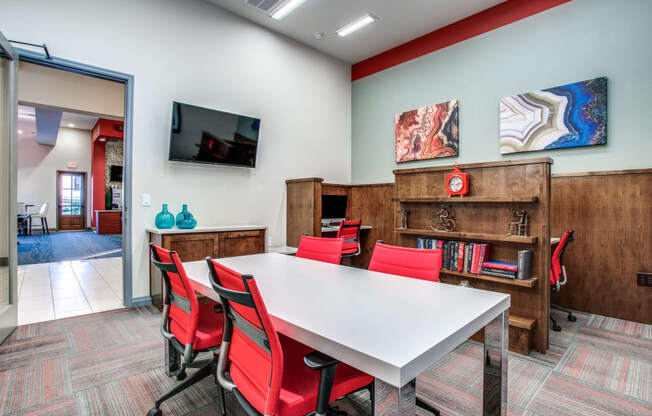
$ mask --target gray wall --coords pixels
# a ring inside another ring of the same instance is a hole
[[[553,173],[644,168],[652,166],[652,68],[652,0],[575,0],[501,28],[354,82],[352,89],[352,183],[367,183],[393,181],[392,169],[438,165],[548,156],[554,159]],[[607,145],[515,154],[501,156],[499,148],[499,99],[504,96],[599,77],[608,76],[608,110]],[[394,163],[394,114],[451,99],[459,99],[460,153],[458,157],[398,164]]]

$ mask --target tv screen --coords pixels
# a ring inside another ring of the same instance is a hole
[[[260,124],[261,119],[174,102],[171,126],[171,133],[169,153],[169,160],[174,161],[229,165],[249,167],[255,167]]]
[[[123,170],[123,166],[113,165],[110,168],[110,182],[121,182],[122,180]]]
[[[346,219],[347,195],[322,195],[322,219]]]

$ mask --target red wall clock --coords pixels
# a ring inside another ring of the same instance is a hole
[[[468,174],[464,173],[460,170],[456,166],[454,170],[446,176],[446,191],[449,196],[455,196],[459,195],[461,197],[468,193],[468,187],[469,183]]]

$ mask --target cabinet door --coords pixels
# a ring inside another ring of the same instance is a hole
[[[229,257],[263,253],[265,252],[265,243],[264,231],[243,231],[241,232],[232,232],[224,233],[220,236],[221,244],[221,257]]]
[[[203,260],[207,257],[218,257],[219,241],[218,233],[197,233],[195,234],[186,234],[166,235],[163,240],[167,240],[164,244],[165,248],[177,252],[182,262],[196,261]]]

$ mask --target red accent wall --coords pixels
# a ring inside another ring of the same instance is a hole
[[[95,226],[95,210],[101,210],[105,209],[105,165],[106,161],[105,142],[94,141],[91,150],[91,190],[92,194],[91,215],[91,226]]]
[[[508,0],[502,3],[444,27],[360,62],[352,65],[352,82],[389,68],[414,59],[493,30],[530,16],[571,1],[572,0]]]
[[[123,122],[114,120],[104,119],[99,119],[93,128],[91,134],[92,139],[91,158],[91,190],[92,194],[91,205],[91,226],[95,226],[95,210],[102,210],[106,209],[105,202],[106,173],[106,151],[105,140],[110,139],[123,139]],[[99,141],[101,137],[105,141]]]

